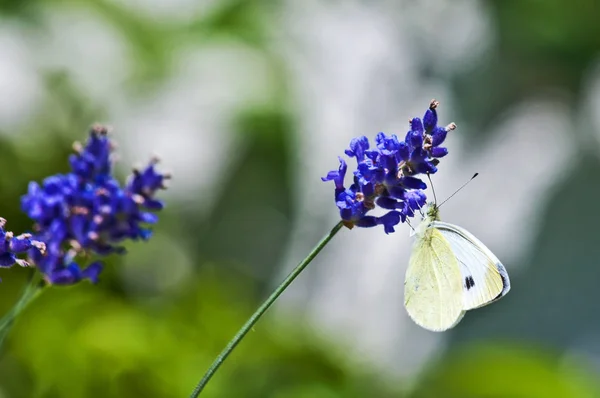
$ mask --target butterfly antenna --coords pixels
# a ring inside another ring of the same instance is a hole
[[[479,173],[475,173],[470,179],[461,186],[452,194],[447,198],[438,206],[437,205],[438,209],[440,207],[450,199],[454,196],[461,190],[469,183],[475,178],[479,175]],[[435,197],[435,192],[434,194],[434,199]]]
[[[406,222],[413,231],[414,232],[416,232],[414,228],[411,224],[409,220],[408,219],[407,217]]]
[[[429,180],[431,187],[434,198],[434,203],[437,204],[437,199],[435,191],[430,175],[430,173],[427,173],[427,177]]]

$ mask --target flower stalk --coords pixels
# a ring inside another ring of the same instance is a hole
[[[231,353],[262,316],[271,306],[277,299],[292,283],[337,233],[345,224],[340,220],[333,228],[313,249],[304,260],[301,261],[274,291],[252,315],[231,340],[223,350],[217,357],[199,382],[189,398],[197,398],[207,384],[222,364]]]
[[[17,316],[41,293],[44,286],[46,285],[44,280],[39,278],[37,272],[33,272],[31,275],[27,284],[23,291],[22,295],[12,308],[0,319],[0,348],[1,348]]]

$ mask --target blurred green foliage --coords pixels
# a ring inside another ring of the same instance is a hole
[[[231,156],[213,208],[200,210],[171,201],[158,227],[163,236],[144,245],[131,245],[133,264],[114,258],[98,286],[83,285],[47,291],[20,316],[0,355],[0,397],[186,397],[211,362],[265,295],[283,256],[294,222],[292,177],[297,116],[287,79],[289,64],[268,45],[274,34],[270,21],[281,2],[232,0],[220,1],[182,21],[152,18],[116,1],[0,0],[1,17],[28,25],[36,35],[46,35],[43,13],[71,8],[90,11],[119,31],[135,66],[128,82],[130,91],[145,96],[172,75],[175,57],[190,47],[231,39],[259,52],[267,62],[273,82],[271,103],[240,108],[231,115],[231,128],[243,149]],[[595,297],[598,255],[582,256],[581,251],[597,250],[597,214],[581,205],[581,197],[595,198],[600,194],[596,181],[600,166],[596,158],[582,158],[543,206],[547,216],[527,263],[527,272],[514,276],[514,291],[503,301],[511,310],[501,314],[500,306],[464,320],[449,336],[450,350],[411,383],[375,372],[376,366],[349,354],[350,348],[324,338],[304,324],[292,313],[276,318],[266,315],[214,378],[206,392],[207,397],[291,398],[392,397],[437,398],[600,397],[595,370],[575,355],[568,362],[562,354],[584,334],[596,334],[600,328]],[[503,111],[521,99],[558,87],[571,95],[576,107],[584,74],[600,53],[599,7],[596,1],[488,0],[499,41],[482,63],[451,77],[458,108],[479,134],[485,134]],[[31,226],[19,209],[18,197],[26,191],[28,181],[67,170],[66,158],[73,139],[84,139],[83,132],[93,121],[106,119],[105,104],[93,103],[68,75],[60,71],[44,71],[47,95],[36,114],[17,134],[0,136],[0,167],[11,173],[0,173],[0,202],[10,230],[23,232]],[[178,252],[196,267],[174,290],[158,286],[127,290],[121,272],[125,267],[131,273],[160,260],[165,269],[176,268],[168,261]],[[1,273],[0,310],[6,311],[17,298],[28,271],[15,269]],[[573,313],[572,292],[563,286],[570,276],[582,290]],[[506,344],[489,343],[499,336],[512,337]],[[527,342],[539,340],[548,346],[530,347]],[[580,326],[579,334],[573,334],[573,324]],[[537,311],[545,306],[551,309],[543,314]],[[566,271],[564,264],[575,264]]]
[[[600,384],[582,358],[560,359],[559,355],[554,355],[547,349],[527,347],[511,344],[474,344],[452,352],[441,363],[437,363],[431,370],[423,375],[419,389],[408,397],[413,398],[427,398],[431,397],[460,398],[482,397],[491,398],[499,397],[512,398],[553,398],[572,397],[591,398],[600,396]]]
[[[290,194],[291,190],[291,135],[293,124],[290,115],[278,109],[267,108],[253,109],[241,113],[233,123],[233,129],[246,144],[245,149],[230,160],[228,173],[230,180],[221,185],[220,194],[215,201],[216,205],[208,217],[198,221],[202,226],[203,234],[195,240],[196,247],[207,257],[229,264],[232,271],[242,277],[251,275],[251,284],[256,286],[257,292],[262,298],[266,293],[266,289],[272,289],[270,276],[280,263],[288,240],[291,227],[292,207]],[[192,236],[199,225],[190,222],[186,231]],[[235,250],[230,249],[235,241]],[[255,264],[250,269],[246,264]]]
[[[248,285],[234,280],[223,280],[211,267],[181,287],[181,291],[161,298],[160,304],[132,303],[130,298],[116,296],[101,288],[92,288],[83,284],[72,288],[52,289],[44,293],[17,322],[6,345],[7,352],[0,362],[0,381],[4,393],[11,397],[79,397],[86,396],[109,397],[172,397],[187,396],[203,371],[244,321],[256,303],[249,302],[245,293]],[[352,368],[338,360],[341,348],[325,342],[314,333],[293,322],[290,317],[289,321],[265,319],[248,337],[214,379],[206,391],[206,396],[221,397],[363,397],[373,393],[380,397],[397,397],[392,388],[377,381],[376,376],[358,368]]]
[[[557,0],[484,0],[492,12],[498,38],[498,43],[481,62],[462,71],[453,78],[453,89],[459,99],[457,105],[475,128],[470,130],[480,135],[490,131],[490,126],[497,122],[511,105],[530,97],[545,95],[553,96],[568,95],[575,106],[584,90],[583,79],[588,69],[595,63],[600,52],[600,25],[598,19],[600,4],[595,0],[579,0],[568,2]],[[480,100],[485,92],[485,101]]]

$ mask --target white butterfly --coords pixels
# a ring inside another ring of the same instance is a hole
[[[466,311],[487,305],[506,295],[510,289],[510,282],[506,269],[494,254],[480,241],[467,231],[458,226],[439,221],[439,206],[431,203],[427,215],[414,232],[417,236],[405,278],[405,306],[410,317],[419,325],[431,331],[445,331],[455,326],[462,318]]]

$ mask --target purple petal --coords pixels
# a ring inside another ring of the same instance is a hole
[[[364,216],[355,222],[355,225],[361,227],[369,228],[378,225],[378,221],[376,217],[372,216]]]
[[[408,145],[403,141],[404,142],[400,142],[399,148],[397,152],[398,160],[405,161],[405,162],[409,160],[410,154],[410,149]]]
[[[437,125],[438,119],[437,113],[435,109],[429,108],[425,113],[423,120],[424,127],[426,133],[430,133],[435,129]]]
[[[380,197],[376,200],[376,204],[380,207],[385,209],[394,210],[403,207],[403,204],[396,199],[391,197]]]
[[[10,240],[9,248],[11,252],[16,253],[22,253],[29,250],[32,246],[32,243],[31,239],[27,238],[22,238],[16,237]]]
[[[82,273],[82,278],[85,279],[89,279],[92,283],[96,284],[98,281],[99,274],[100,274],[103,268],[102,264],[98,262],[97,262],[90,264]]]
[[[60,285],[68,285],[76,283],[82,279],[82,273],[79,267],[76,263],[71,263],[68,267],[57,270],[47,275],[47,277],[51,284]]]
[[[404,197],[406,190],[403,186],[399,185],[394,185],[396,186],[390,186],[388,187],[388,191],[389,195],[393,198],[400,199],[404,198]]]
[[[418,210],[422,208],[425,204],[427,199],[425,193],[420,190],[407,191],[405,195],[405,200],[407,203],[409,208],[413,210]]]
[[[424,131],[423,124],[420,118],[413,118],[410,122],[411,131],[416,132],[417,132],[422,135]]]
[[[400,185],[401,185],[406,188],[411,189],[420,189],[422,190],[427,188],[427,185],[422,181],[419,178],[407,176],[405,177],[400,178]]]
[[[435,147],[443,143],[446,138],[447,134],[447,130],[445,128],[441,127],[436,127],[433,131],[431,135],[432,137],[432,146]]]
[[[422,133],[415,131],[410,131],[407,135],[406,141],[407,141],[411,148],[415,149],[419,149],[422,148],[423,144],[423,137]]]
[[[139,233],[139,237],[143,240],[147,240],[151,238],[153,234],[153,231],[149,229],[140,228]]]
[[[5,252],[0,255],[0,267],[9,267],[15,264],[16,260],[16,256],[13,254],[9,252]]]
[[[144,223],[153,224],[157,223],[159,218],[158,215],[157,215],[153,213],[144,212],[140,214],[140,221]]]
[[[378,149],[380,150],[383,155],[393,155],[397,152],[400,147],[400,143],[396,135],[386,136],[384,132],[380,132],[376,137],[376,141]]]
[[[405,215],[397,211],[391,211],[383,216],[378,218],[377,223],[384,226],[384,230],[386,234],[395,232],[394,226],[400,223],[401,220],[405,222]]]
[[[431,174],[435,174],[437,171],[437,167],[430,161],[422,161],[415,165],[414,166],[416,172],[418,173],[427,174],[427,173]]]
[[[352,139],[350,145],[350,149],[344,152],[349,156],[356,157],[359,162],[364,158],[365,151],[369,149],[369,142],[367,136],[362,136],[357,138]]]
[[[436,158],[440,158],[446,156],[448,153],[448,149],[444,147],[433,147],[431,150],[431,156]]]
[[[344,188],[344,181],[345,175],[347,171],[347,165],[343,158],[338,157],[340,163],[338,171],[330,171],[326,177],[321,177],[322,181],[329,181],[334,180],[335,188],[339,190]]]

